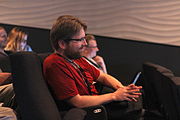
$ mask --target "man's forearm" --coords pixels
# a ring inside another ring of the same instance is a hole
[[[136,97],[137,99],[141,93],[139,92],[141,88],[142,87],[134,86],[136,85],[132,85],[127,87],[122,87],[118,88],[115,92],[106,94],[93,96],[89,95],[81,95],[77,94],[77,95],[69,99],[68,102],[74,106],[80,108],[88,107],[93,106],[100,105],[104,103],[107,103],[113,101],[121,101],[125,100],[130,101],[136,101]]]
[[[101,82],[103,84],[112,88],[116,90],[121,87],[124,87],[120,81],[119,81],[115,78],[107,74],[105,74],[101,72],[99,77],[97,81]]]
[[[69,103],[76,107],[81,108],[93,106],[100,105],[104,103],[107,103],[113,101],[113,97],[114,97],[113,93],[108,93],[110,94],[99,95],[95,96],[81,95],[83,96],[79,95],[79,94],[68,100]]]

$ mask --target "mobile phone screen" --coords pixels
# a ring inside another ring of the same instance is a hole
[[[141,72],[138,72],[135,78],[132,83],[132,84],[136,84],[137,81],[141,74]]]

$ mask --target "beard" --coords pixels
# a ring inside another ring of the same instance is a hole
[[[70,48],[65,50],[64,51],[64,55],[70,59],[72,60],[73,59],[78,59],[82,57],[80,52],[78,51],[74,51]]]

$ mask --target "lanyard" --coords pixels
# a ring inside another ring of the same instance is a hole
[[[83,69],[76,63],[69,59],[64,57],[65,56],[59,55],[61,54],[56,53],[57,55],[63,58],[71,64],[76,70],[81,77],[84,81],[84,82],[88,89],[90,95],[92,95],[92,93],[89,81],[87,79],[85,76],[86,76]]]
[[[88,58],[84,56],[83,56],[86,60],[90,62],[91,64],[100,69],[102,69],[102,68],[99,64],[95,63],[91,60]]]

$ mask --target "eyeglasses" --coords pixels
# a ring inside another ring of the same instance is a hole
[[[85,41],[86,40],[85,37],[83,37],[79,39],[65,39],[65,41]]]
[[[88,45],[85,47],[90,48],[99,48],[96,46],[88,46]]]

